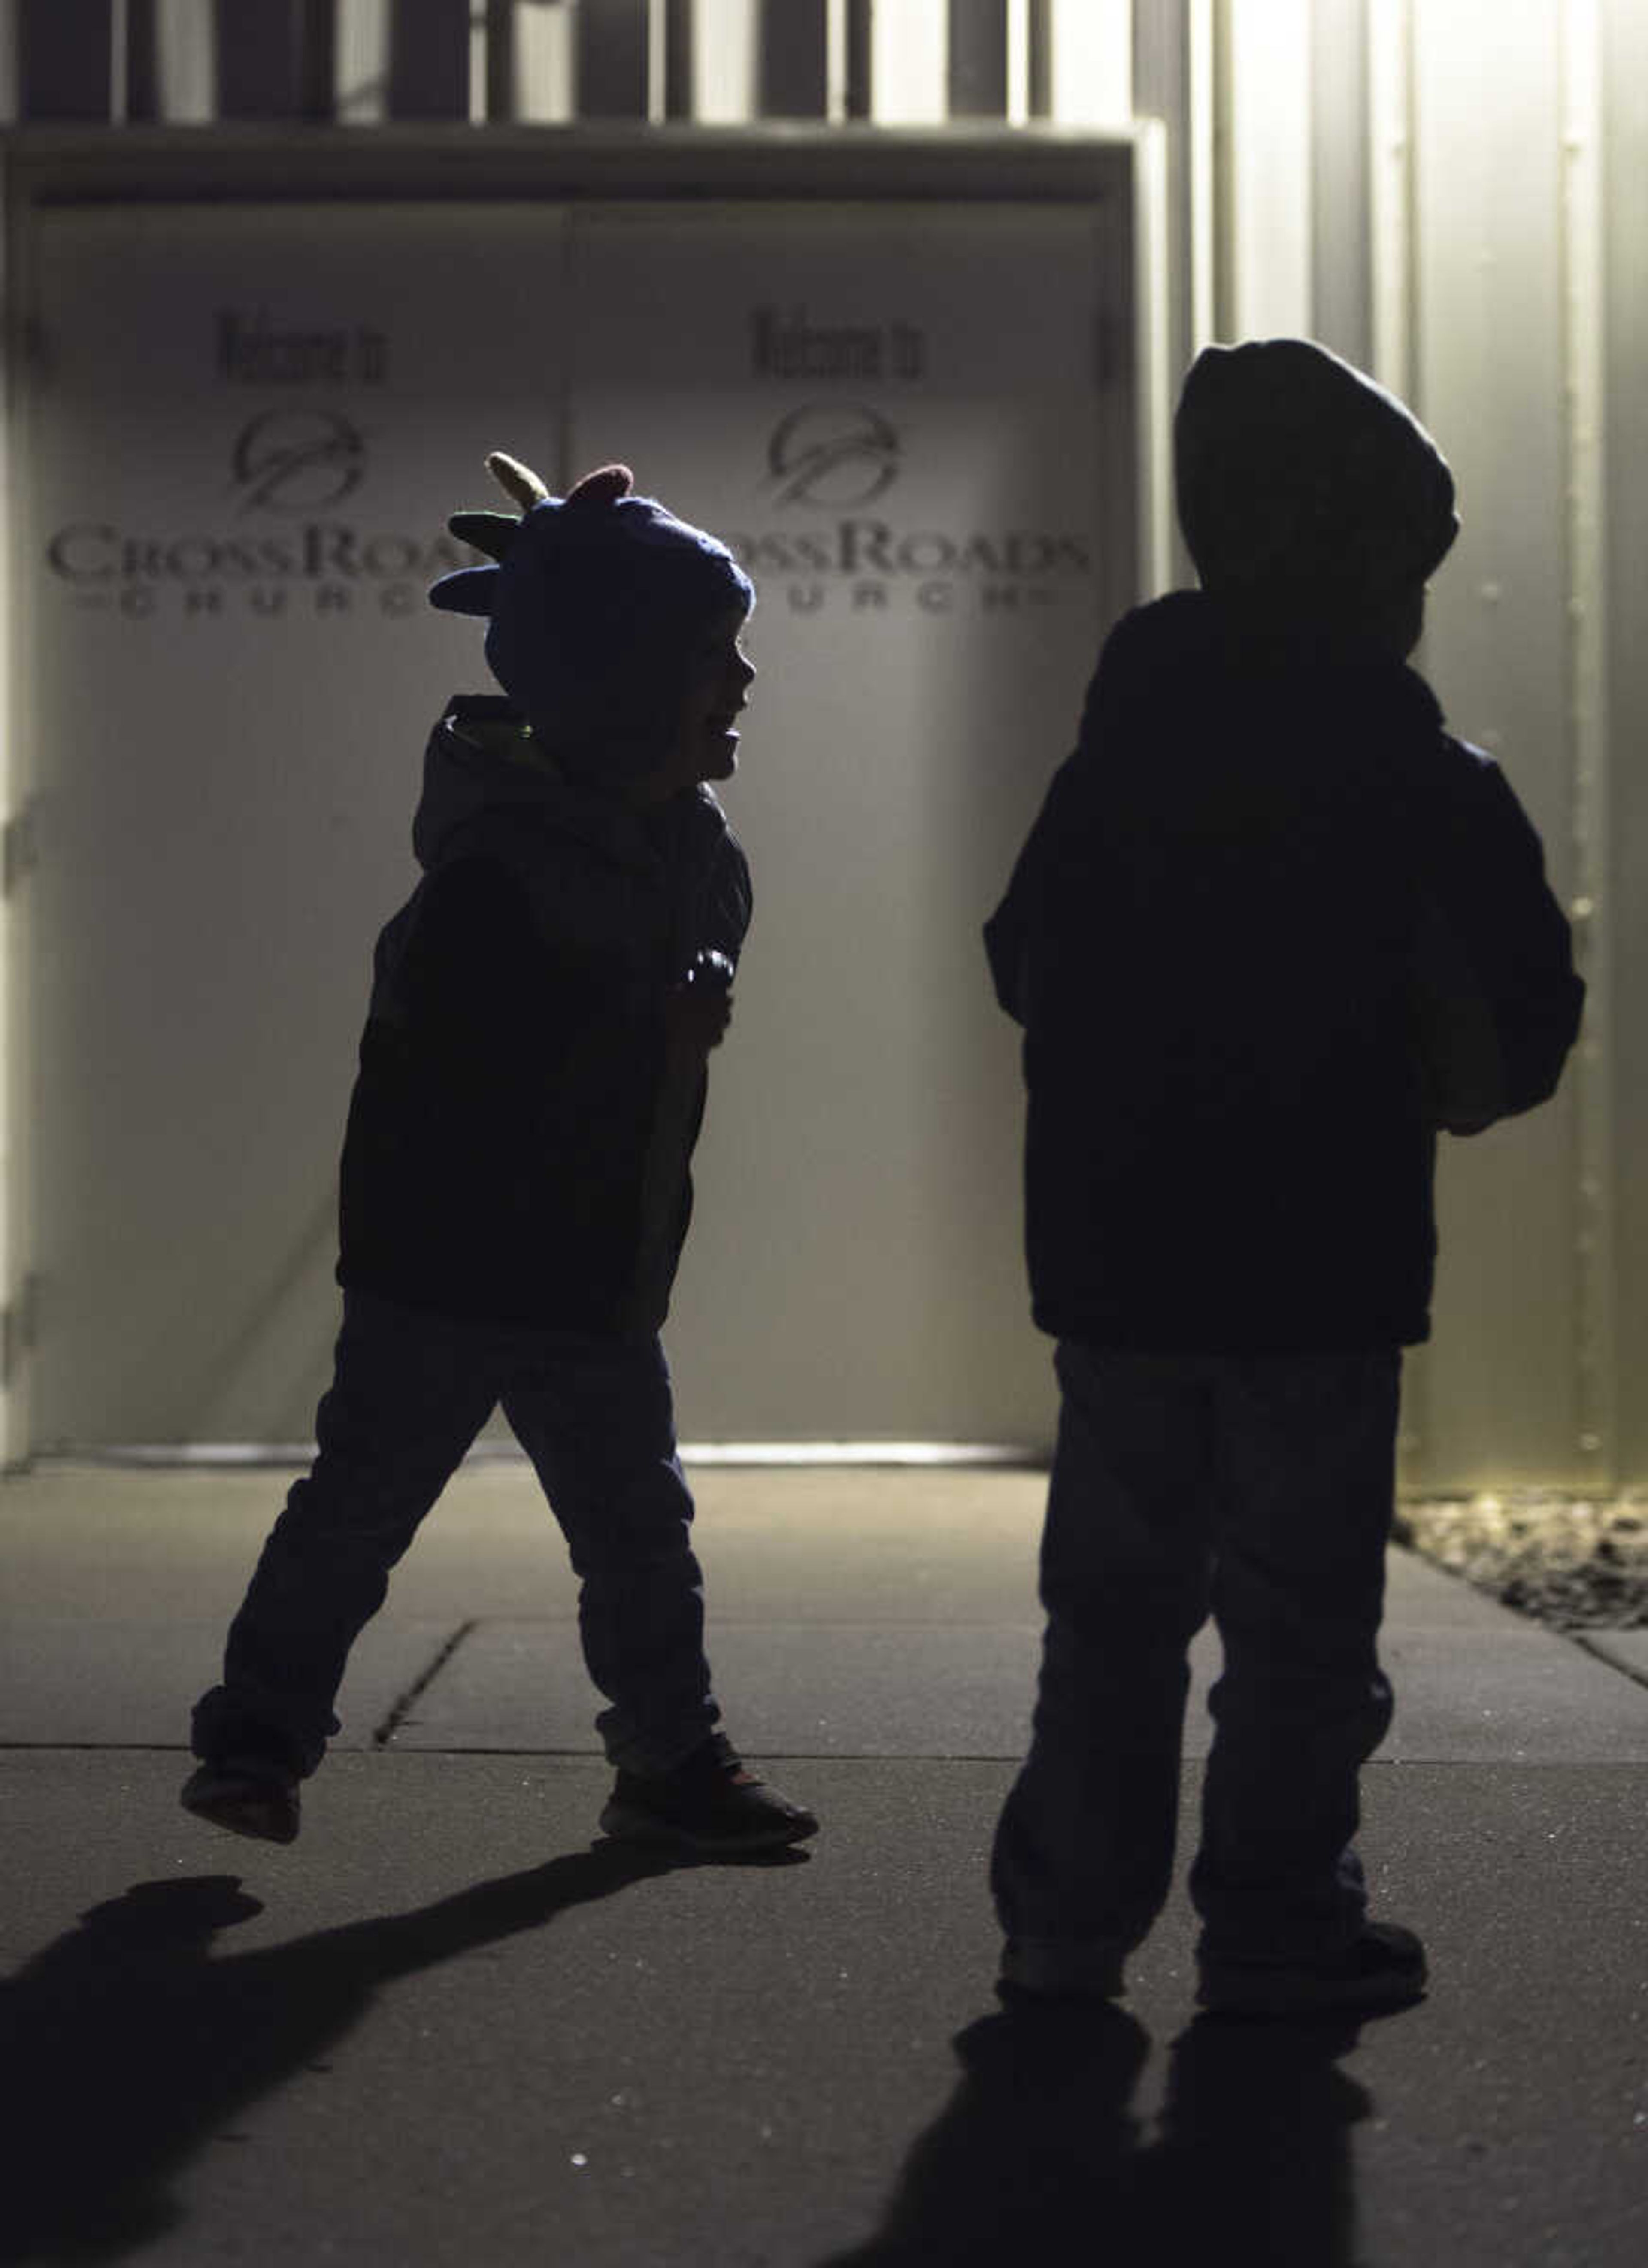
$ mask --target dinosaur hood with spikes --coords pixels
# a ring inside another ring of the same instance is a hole
[[[725,544],[673,516],[657,500],[634,495],[629,468],[611,464],[586,475],[560,500],[527,468],[496,452],[487,468],[521,509],[520,517],[482,512],[456,513],[448,524],[460,538],[489,555],[494,563],[461,570],[439,579],[428,594],[435,608],[487,619],[485,653],[494,675],[544,746],[581,770],[633,778],[651,770],[668,754],[679,726],[680,705],[694,651],[718,616],[754,607],[754,590]]]

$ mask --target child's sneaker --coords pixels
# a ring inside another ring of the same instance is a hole
[[[183,1808],[199,1817],[239,1834],[283,1844],[294,1842],[300,1829],[300,1805],[297,1777],[276,1761],[263,1757],[235,1756],[200,1764],[186,1783],[179,1797]]]
[[[1370,1923],[1343,1952],[1313,1961],[1282,1964],[1203,1958],[1197,2002],[1211,2013],[1248,2016],[1306,2017],[1328,2013],[1390,2011],[1410,2005],[1424,1996],[1428,1970],[1423,1944],[1416,1933],[1394,1923]]]
[[[819,1822],[812,1813],[789,1801],[747,1769],[724,1734],[715,1734],[668,1771],[643,1775],[619,1769],[614,1791],[599,1820],[603,1832],[619,1840],[667,1844],[703,1854],[733,1853],[775,1848],[806,1838],[817,1831]]]

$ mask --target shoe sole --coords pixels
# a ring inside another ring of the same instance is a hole
[[[180,1806],[190,1815],[223,1830],[250,1838],[286,1845],[297,1840],[301,1822],[295,1815],[272,1813],[266,1800],[226,1794],[193,1796],[186,1790],[180,1798]]]
[[[1210,2014],[1283,2019],[1352,2014],[1391,2013],[1416,2004],[1427,1995],[1428,1976],[1423,1969],[1416,1972],[1339,1983],[1305,1972],[1274,1973],[1269,1977],[1204,1982],[1196,1993],[1196,2003]]]
[[[818,1831],[818,1821],[811,1819],[777,1824],[771,1828],[725,1836],[708,1835],[676,1826],[642,1811],[609,1801],[599,1817],[600,1831],[615,1840],[670,1846],[707,1855],[719,1855],[782,1848],[811,1837]]]
[[[1107,2006],[1127,1996],[1126,1982],[1118,1979],[1114,1984],[1101,1984],[1085,1981],[1027,1983],[1004,1973],[997,1977],[995,1991],[1004,2007],[1053,2007]]]

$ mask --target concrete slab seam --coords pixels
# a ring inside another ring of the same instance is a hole
[[[394,1702],[386,1716],[372,1734],[371,1746],[378,1750],[387,1747],[419,1698],[478,1625],[476,1618],[463,1621],[438,1650],[427,1667]]]
[[[1648,1688],[1648,1671],[1640,1671],[1605,1650],[1594,1642],[1590,1633],[1576,1632],[1571,1634],[1576,1644],[1593,1658],[1635,1683]]]

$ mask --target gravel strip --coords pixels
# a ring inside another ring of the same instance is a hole
[[[1394,1531],[1397,1541],[1510,1606],[1549,1626],[1567,1629],[1648,1627],[1648,1498],[1601,1502],[1533,1492],[1511,1492],[1466,1498],[1411,1501],[1399,1506]]]

